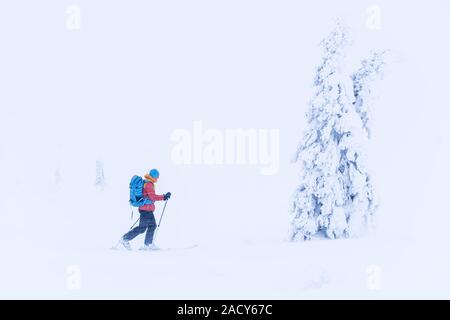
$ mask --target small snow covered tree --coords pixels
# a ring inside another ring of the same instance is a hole
[[[361,67],[354,73],[350,76],[353,82],[353,91],[355,99],[354,104],[355,110],[359,115],[363,123],[363,126],[369,138],[371,134],[371,123],[370,110],[372,103],[372,97],[371,93],[372,89],[372,84],[377,78],[381,78],[383,74],[383,70],[386,64],[386,50],[381,52],[371,52],[370,58],[366,59],[361,62]]]
[[[374,210],[372,192],[364,162],[363,146],[367,138],[361,118],[355,109],[351,78],[342,73],[341,66],[345,50],[349,43],[347,29],[339,22],[334,31],[322,41],[324,56],[318,68],[314,83],[315,95],[311,101],[307,117],[307,129],[297,151],[295,161],[302,163],[302,172],[299,185],[294,193],[291,212],[292,218],[290,233],[290,240],[306,240],[317,234],[322,234],[330,238],[350,237],[359,235],[369,223]]]
[[[61,171],[59,167],[55,170],[54,175],[54,184],[57,189],[60,186],[61,182]]]
[[[103,166],[103,162],[99,161],[96,161],[96,171],[95,186],[96,186],[103,190],[106,184],[105,183],[105,178]]]

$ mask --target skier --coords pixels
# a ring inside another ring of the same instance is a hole
[[[120,242],[126,249],[131,250],[131,247],[129,241],[133,239],[137,236],[147,231],[145,236],[144,247],[140,248],[143,250],[153,250],[158,249],[153,243],[153,238],[156,227],[156,221],[154,215],[155,206],[153,202],[160,201],[165,201],[171,198],[171,193],[169,192],[163,195],[157,195],[155,192],[155,184],[159,178],[159,171],[156,169],[152,169],[149,174],[145,174],[144,179],[145,182],[143,192],[144,198],[150,199],[152,202],[139,207],[140,218],[139,225],[128,232],[121,238]]]

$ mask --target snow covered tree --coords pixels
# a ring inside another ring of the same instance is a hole
[[[61,171],[59,167],[55,170],[54,175],[54,184],[57,189],[60,186],[62,178],[61,175]]]
[[[380,52],[371,52],[370,58],[366,59],[361,62],[361,67],[354,73],[350,76],[353,82],[353,91],[355,99],[354,104],[356,112],[358,113],[363,123],[363,126],[369,138],[371,134],[370,130],[371,124],[370,110],[372,103],[372,98],[371,94],[372,88],[372,83],[378,78],[382,77],[384,68],[386,64],[386,51],[382,51]]]
[[[297,151],[295,161],[302,164],[302,172],[299,185],[294,193],[291,212],[292,220],[289,237],[292,241],[310,239],[312,236],[322,234],[329,238],[337,238],[357,236],[370,224],[371,217],[374,212],[374,206],[370,179],[366,172],[363,147],[367,137],[364,131],[363,121],[355,109],[351,78],[343,73],[341,69],[345,50],[349,43],[347,29],[339,22],[331,34],[322,41],[324,56],[317,70],[314,83],[315,95],[311,101],[307,117],[307,129]]]
[[[51,193],[57,193],[61,187],[62,177],[61,170],[61,166],[58,164],[51,177],[50,186],[49,184],[49,189]]]
[[[99,161],[96,161],[96,173],[95,186],[96,186],[103,190],[106,184],[105,183],[105,178],[103,166],[103,162]]]

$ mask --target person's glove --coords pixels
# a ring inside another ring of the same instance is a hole
[[[171,194],[170,192],[169,192],[165,194],[164,197],[164,201],[168,200],[169,198],[170,200]]]

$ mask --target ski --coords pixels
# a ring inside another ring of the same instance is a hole
[[[179,247],[174,247],[160,248],[152,250],[146,250],[149,251],[153,251],[157,252],[160,251],[166,251],[181,250],[185,250],[192,249],[198,247],[198,245],[189,245],[191,246]]]
[[[132,249],[130,250],[123,247],[124,248],[119,248],[119,245],[118,245],[110,247],[110,250],[123,251],[132,251],[155,252],[169,251],[186,250],[193,249],[198,247],[198,245],[193,245],[182,247],[170,247],[154,249],[148,250],[150,249]]]

